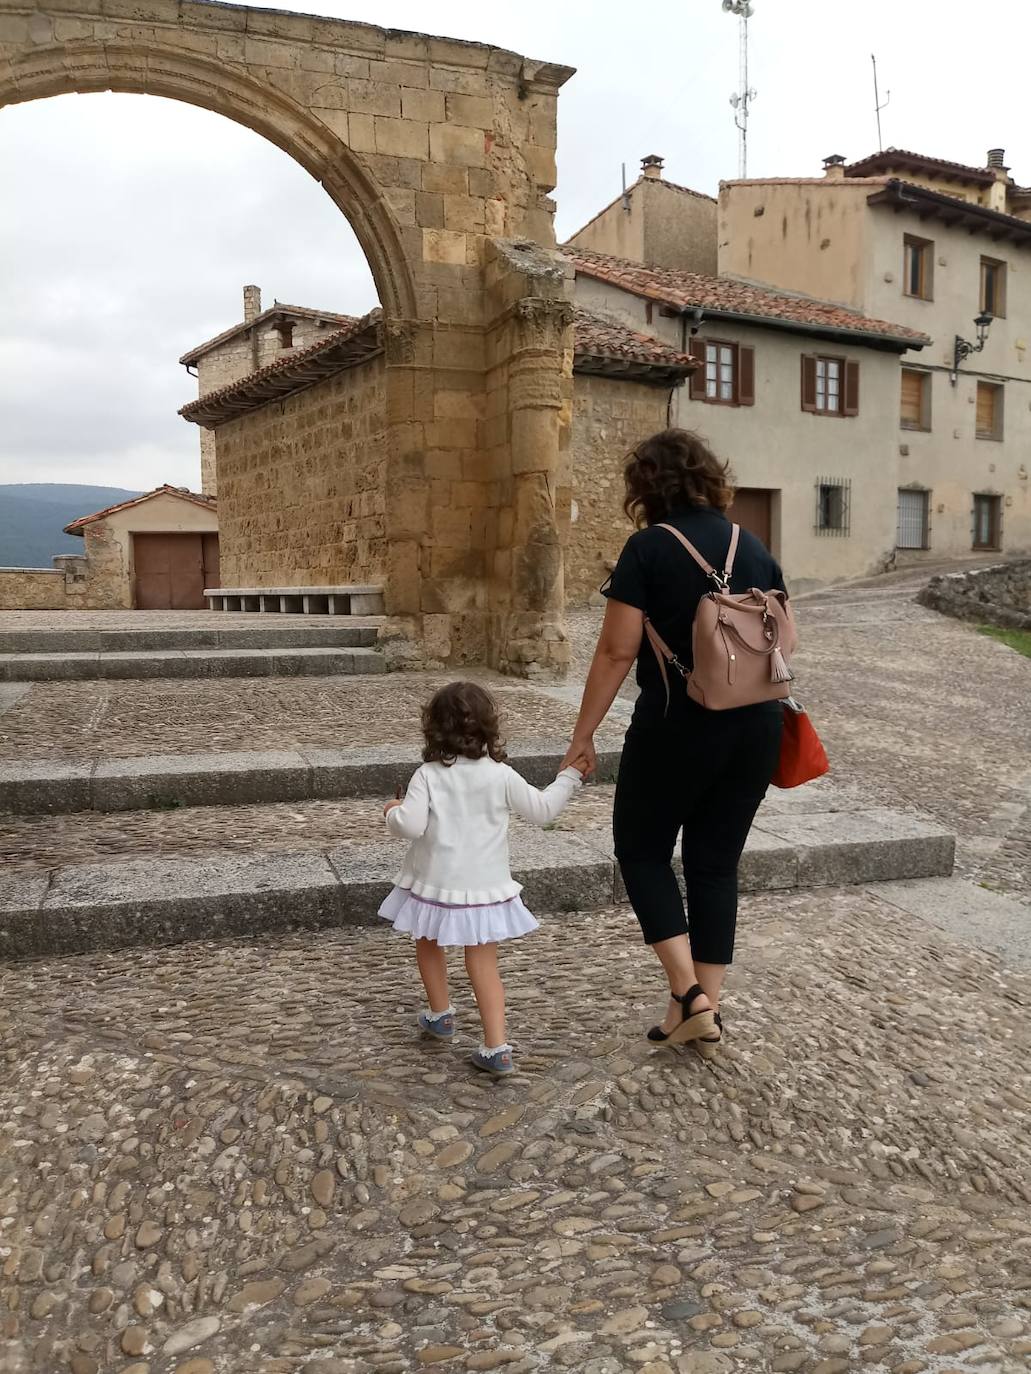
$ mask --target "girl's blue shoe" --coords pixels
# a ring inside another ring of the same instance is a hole
[[[450,1040],[454,1038],[456,1030],[454,1010],[450,1009],[446,1012],[438,1015],[421,1011],[418,1016],[418,1024],[423,1033],[437,1040]]]
[[[470,1061],[477,1069],[495,1076],[503,1076],[513,1073],[515,1069],[511,1048],[505,1045],[489,1053],[483,1045],[470,1056]]]

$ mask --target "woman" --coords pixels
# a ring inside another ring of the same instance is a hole
[[[646,616],[687,669],[692,665],[691,633],[696,607],[712,583],[662,522],[677,528],[716,570],[724,570],[732,529],[725,513],[734,495],[727,468],[697,435],[673,428],[643,441],[629,456],[625,469],[625,511],[636,525],[603,592],[609,600],[565,765],[584,755],[595,766],[593,734],[606,715],[635,658],[640,692],[623,748],[613,815],[616,859],[645,940],[658,956],[669,981],[670,999],[663,1022],[648,1032],[650,1040],[691,1043],[706,1057],[714,1054],[723,1033],[718,999],[733,952],[737,909],[737,868],[748,834],[778,761],[783,707],[778,701],[722,711],[709,710],[691,701],[678,674],[669,672],[669,702],[657,659],[643,631]],[[760,540],[742,529],[730,591],[785,589],[780,568]],[[677,833],[681,828],[687,914],[671,864]]]

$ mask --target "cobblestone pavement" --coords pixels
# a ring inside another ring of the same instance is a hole
[[[650,1046],[641,1033],[662,1001],[658,980],[626,910],[545,921],[541,933],[506,950],[512,1029],[521,1072],[495,1085],[465,1068],[461,1054],[475,1042],[466,987],[454,991],[466,1029],[459,1047],[421,1046],[411,1036],[417,989],[408,943],[369,929],[93,956],[8,967],[2,978],[0,1125],[0,1341],[6,1341],[6,1370],[83,1374],[400,1374],[425,1367],[522,1372],[562,1366],[592,1374],[728,1374],[732,1371],[1025,1371],[1031,1351],[1031,980],[939,935],[858,889],[748,901],[739,963],[726,1004],[728,1044],[714,1063]]]
[[[793,664],[798,674],[796,693],[806,704],[826,744],[836,782],[858,788],[875,803],[921,811],[956,831],[959,873],[1000,891],[1031,901],[1031,661],[967,626],[920,607],[913,598],[925,579],[922,573],[908,572],[857,587],[833,589],[800,598],[796,606],[802,646]],[[601,617],[593,609],[571,616],[570,633],[578,675],[586,669]]]
[[[416,758],[421,744],[420,709],[431,692],[452,678],[445,675],[398,673],[371,680],[361,677],[195,680],[89,681],[34,684],[0,715],[0,758],[23,759],[134,757],[158,753],[192,753],[308,747],[340,748],[357,744],[410,745]],[[475,675],[498,695],[506,730],[512,739],[567,737],[575,720],[576,708],[509,678],[483,673]],[[617,739],[621,731],[616,723],[607,733]]]

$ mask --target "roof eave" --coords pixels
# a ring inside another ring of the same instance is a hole
[[[996,241],[1012,238],[1014,242],[1031,245],[1031,223],[997,210],[963,201],[955,197],[898,179],[892,179],[885,187],[867,198],[867,204],[873,207],[888,206],[896,210],[909,209],[920,215],[922,206],[924,217],[935,217],[949,223],[964,223],[973,230],[979,229]]]
[[[588,375],[605,376],[615,380],[627,380],[663,388],[681,385],[696,367],[683,364],[660,363],[587,353],[574,354],[573,375]]]
[[[701,307],[703,311],[703,319],[717,318],[762,328],[770,328],[792,333],[826,338],[838,342],[860,343],[864,346],[880,350],[900,353],[914,349],[921,349],[931,344],[932,340],[926,336],[912,338],[856,329],[848,329],[815,323],[788,321],[781,318],[747,314]]]

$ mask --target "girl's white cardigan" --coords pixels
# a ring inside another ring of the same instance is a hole
[[[507,900],[520,892],[521,886],[512,879],[509,861],[508,830],[510,812],[541,826],[558,817],[583,780],[577,769],[567,768],[544,790],[531,786],[507,764],[497,763],[487,757],[474,760],[459,757],[450,767],[439,763],[424,764],[413,774],[404,802],[387,813],[386,824],[392,836],[413,840],[395,884],[425,899],[451,905],[481,905]]]

